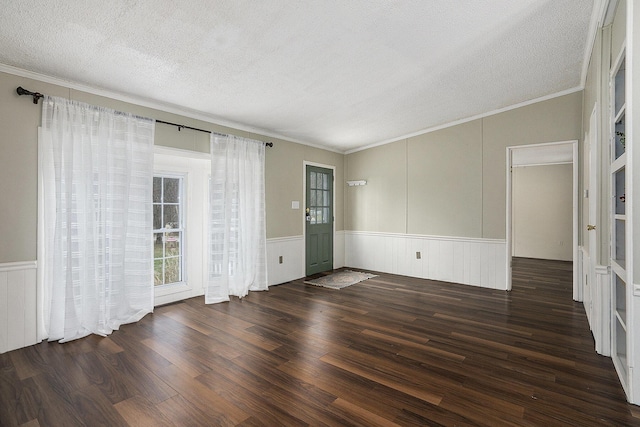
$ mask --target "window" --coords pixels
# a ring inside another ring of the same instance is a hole
[[[311,171],[309,188],[310,196],[309,206],[311,219],[310,224],[328,224],[332,221],[331,210],[331,198],[330,183],[331,179],[330,174],[326,173]]]
[[[184,281],[183,273],[184,269],[184,220],[183,189],[184,180],[182,176],[168,175],[155,175],[153,181],[153,200],[154,266],[154,286],[160,286]]]

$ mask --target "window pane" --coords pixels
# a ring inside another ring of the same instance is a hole
[[[170,233],[164,233],[165,245],[165,256],[175,256],[180,255],[180,247],[181,237],[179,232],[172,232]]]
[[[164,256],[163,249],[163,234],[165,233],[154,233],[154,259],[161,258]]]
[[[154,233],[154,285],[162,285],[164,276],[163,269],[163,233]]]
[[[316,222],[319,224],[323,223],[323,215],[322,208],[317,208],[316,211]]]
[[[316,206],[316,191],[312,189],[310,191],[310,200],[309,207]]]
[[[180,179],[176,178],[164,178],[164,188],[163,203],[178,203],[180,194]]]
[[[161,195],[162,189],[162,178],[160,177],[154,177],[153,180],[153,202],[156,203],[160,203],[162,194]]]
[[[160,205],[153,205],[153,229],[156,230],[162,228],[162,206]]]
[[[329,215],[329,208],[323,208],[323,223],[327,224],[330,222]]]
[[[156,286],[165,284],[163,282],[163,268],[164,260],[162,259],[158,259],[154,260],[154,285]]]
[[[179,215],[179,205],[164,205],[164,213],[163,224],[164,228],[180,228]]]
[[[322,174],[323,178],[322,189],[328,190],[328,174]]]
[[[167,258],[165,261],[165,283],[173,283],[181,281],[181,257],[174,257],[172,258]]]
[[[323,191],[324,195],[323,206],[330,206],[330,203],[329,198],[330,192],[328,191]]]

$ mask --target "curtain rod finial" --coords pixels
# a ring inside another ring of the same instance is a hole
[[[33,96],[33,102],[34,104],[38,104],[39,99],[44,97],[44,95],[40,93],[36,92],[32,92],[25,89],[20,86],[16,89],[17,94],[21,96],[26,95]]]

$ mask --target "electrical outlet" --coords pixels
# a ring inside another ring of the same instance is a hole
[[[421,259],[421,252],[417,251],[419,252],[416,252],[416,259]]]
[[[283,256],[279,256],[279,264],[282,264],[283,262]]]

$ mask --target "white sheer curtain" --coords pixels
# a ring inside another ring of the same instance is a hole
[[[41,204],[39,267],[43,271],[40,275],[39,323],[38,334],[40,339],[68,341],[92,334],[107,335],[123,324],[137,321],[153,310],[152,196],[154,121],[61,98],[47,97],[43,101],[41,138],[39,151]]]
[[[265,146],[263,142],[232,136],[211,135],[211,174],[209,240],[209,280],[205,290],[205,303],[209,304],[228,301],[230,296],[245,297],[249,291],[267,290],[265,199],[264,168],[265,158]]]

